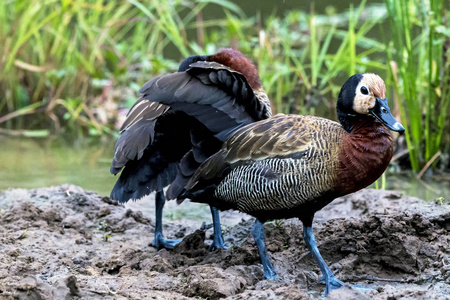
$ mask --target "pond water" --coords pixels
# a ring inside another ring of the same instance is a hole
[[[108,196],[116,180],[115,176],[111,175],[109,171],[114,145],[114,141],[101,142],[97,141],[93,143],[83,142],[70,147],[57,141],[22,139],[16,139],[0,138],[0,191],[10,188],[38,188],[58,185],[66,183],[77,185],[87,190],[92,190],[104,196]],[[386,188],[399,191],[411,196],[415,196],[428,201],[432,201],[442,196],[448,201],[450,197],[450,181],[441,182],[429,181],[424,182],[416,180],[414,176],[395,174],[386,176]]]
[[[70,147],[57,141],[53,141],[13,139],[0,139],[0,190],[11,188],[35,188],[53,186],[68,183],[80,186],[87,190],[92,190],[102,195],[109,195],[116,179],[109,171],[111,161],[113,152],[114,143],[110,142],[98,143],[94,146],[84,144],[74,145]]]

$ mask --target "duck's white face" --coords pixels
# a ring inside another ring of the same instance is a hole
[[[376,98],[382,99],[386,98],[386,89],[384,81],[377,75],[370,73],[366,73],[360,81],[357,87],[355,92],[356,94],[353,103],[353,110],[360,114],[369,114],[369,111],[375,106],[376,102]]]

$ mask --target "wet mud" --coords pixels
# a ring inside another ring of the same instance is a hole
[[[149,207],[154,207],[152,196],[126,207],[115,204],[107,198],[71,185],[29,190],[18,189],[5,191],[0,194],[0,299],[259,299],[313,299],[323,297],[324,285],[320,283],[320,271],[303,243],[301,222],[294,219],[265,223],[266,245],[280,280],[263,280],[262,266],[250,232],[253,221],[251,217],[235,212],[222,212],[224,238],[230,249],[224,250],[208,251],[213,231],[196,220],[163,221],[165,237],[184,239],[174,250],[158,250],[149,245],[153,238],[154,218]],[[416,198],[403,196],[397,192],[368,189],[336,200],[317,214],[313,225],[319,249],[325,260],[338,278],[349,284],[329,294],[329,299],[450,299],[450,206],[439,202],[426,203]],[[206,224],[211,222],[209,215],[205,215]],[[354,285],[366,287],[362,290]]]

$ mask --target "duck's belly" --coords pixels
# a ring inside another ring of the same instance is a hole
[[[274,215],[273,219],[296,217],[300,210],[309,210],[308,206],[316,206],[316,202],[321,200],[325,194],[329,194],[337,179],[330,172],[330,162],[320,162],[313,165],[306,159],[275,158],[258,161],[252,161],[235,167],[220,183],[214,193],[215,198],[234,204],[238,210],[255,216],[265,215],[269,216]]]

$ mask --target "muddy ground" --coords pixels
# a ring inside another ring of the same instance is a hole
[[[0,299],[219,299],[305,299],[321,297],[324,287],[319,281],[319,270],[306,249],[302,238],[302,225],[296,220],[266,223],[265,228],[267,246],[280,280],[263,280],[262,268],[250,231],[253,220],[248,216],[234,212],[222,213],[224,237],[230,249],[211,252],[207,250],[213,229],[200,230],[200,221],[165,221],[165,236],[171,238],[183,238],[183,242],[174,251],[158,250],[148,245],[153,238],[154,222],[152,196],[125,207],[114,204],[107,198],[71,185],[31,190],[5,190],[0,197]],[[390,191],[365,190],[337,200],[316,215],[314,228],[320,251],[336,275],[345,282],[371,288],[363,291],[347,285],[329,294],[329,299],[450,299],[450,206],[439,203],[428,203]],[[187,203],[194,208],[201,204]],[[208,215],[204,221],[211,222]]]

